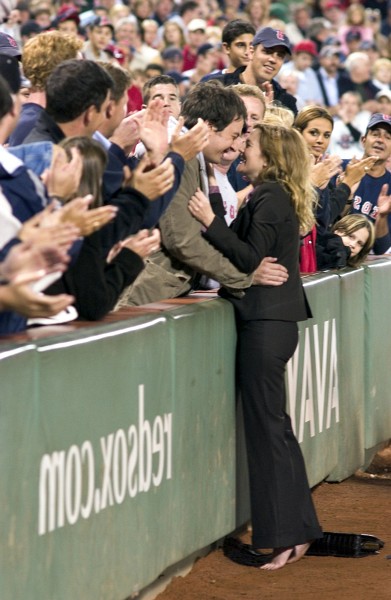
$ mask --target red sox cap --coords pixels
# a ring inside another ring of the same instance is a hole
[[[290,54],[292,53],[289,38],[285,35],[283,31],[274,29],[270,27],[264,27],[257,32],[253,39],[252,44],[254,46],[261,44],[266,48],[270,48],[278,46],[284,46]]]
[[[21,57],[21,51],[17,43],[14,38],[9,35],[4,33],[0,33],[0,53],[5,55],[12,56],[19,58]]]
[[[391,115],[384,114],[380,113],[374,113],[371,117],[367,126],[366,132],[370,129],[372,129],[377,126],[386,125],[391,132]]]

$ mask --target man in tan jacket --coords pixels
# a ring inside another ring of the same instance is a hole
[[[193,218],[188,209],[188,202],[199,187],[208,195],[208,182],[206,172],[206,162],[217,164],[221,161],[224,152],[241,144],[244,125],[246,118],[246,110],[240,97],[231,88],[224,88],[214,82],[199,84],[192,89],[183,102],[182,111],[186,127],[191,128],[197,123],[198,118],[202,118],[209,126],[209,141],[202,154],[187,163],[182,178],[180,187],[159,223],[162,240],[162,249],[148,259],[146,267],[132,286],[125,291],[119,305],[139,305],[184,295],[197,285],[198,275],[205,275],[238,292],[250,286],[254,275],[241,272],[203,237],[201,225]],[[266,278],[254,279],[257,283],[281,285],[286,278],[284,267],[273,271],[273,281]]]

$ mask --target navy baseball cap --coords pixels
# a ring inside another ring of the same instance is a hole
[[[387,126],[390,131],[391,131],[391,115],[384,114],[380,113],[374,113],[371,117],[367,126],[366,131],[366,133],[369,129],[373,129],[377,126]]]
[[[42,32],[43,31],[39,24],[37,23],[33,20],[29,20],[22,25],[21,24],[20,32],[22,36],[29,36],[32,34],[38,34]]]
[[[19,58],[21,57],[21,51],[18,44],[14,38],[9,35],[4,33],[0,33],[0,53],[3,54],[14,57]]]
[[[162,51],[161,55],[163,59],[164,60],[183,59],[183,53],[181,49],[177,47],[168,47]]]
[[[107,16],[103,15],[101,16],[97,16],[95,20],[94,20],[88,25],[91,29],[95,27],[107,27],[111,29],[112,35],[114,35],[114,26],[113,24]]]
[[[286,48],[290,55],[292,54],[291,45],[288,37],[284,33],[283,31],[274,29],[270,27],[264,27],[257,32],[254,37],[252,41],[252,45],[255,46],[261,44],[266,48],[270,48],[278,46],[282,46]]]
[[[210,43],[205,43],[198,47],[197,51],[196,52],[197,57],[201,55],[203,56],[205,55],[211,50],[215,49],[214,45]]]

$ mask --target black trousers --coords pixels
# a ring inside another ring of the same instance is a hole
[[[298,340],[298,330],[296,322],[272,321],[238,321],[238,381],[242,399],[249,472],[251,511],[253,534],[253,546],[257,548],[280,548],[304,543],[322,536],[312,500],[303,458],[299,445],[293,432],[290,418],[285,411],[286,405],[285,383],[284,378],[286,364],[295,351]]]

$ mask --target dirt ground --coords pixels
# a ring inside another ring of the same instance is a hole
[[[373,534],[383,540],[386,544],[379,554],[361,558],[307,557],[276,572],[267,572],[251,567],[242,566],[228,560],[220,549],[197,561],[192,570],[186,577],[176,577],[157,598],[161,600],[274,600],[391,600],[391,444],[377,455],[366,473],[359,472],[343,482],[334,484],[322,483],[312,492],[322,527],[325,531]],[[249,533],[240,536],[243,541],[250,542]]]

